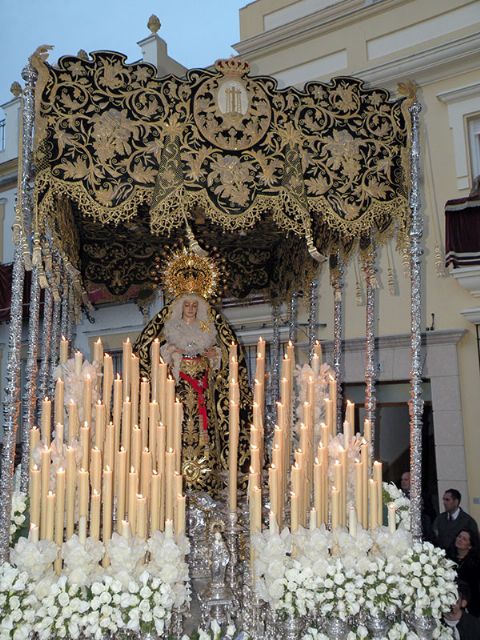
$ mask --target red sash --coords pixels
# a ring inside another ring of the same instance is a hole
[[[179,376],[188,383],[193,388],[197,395],[198,409],[199,414],[202,420],[203,429],[205,432],[208,428],[208,418],[204,393],[207,388],[208,382],[208,373],[205,371],[200,381],[183,372],[181,370]]]

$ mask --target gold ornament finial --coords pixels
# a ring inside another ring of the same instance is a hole
[[[147,25],[148,29],[154,34],[156,34],[159,30],[161,26],[161,23],[159,19],[156,15],[152,14],[149,19]]]
[[[51,45],[45,44],[47,45],[40,45],[31,56],[30,59],[34,59],[34,58],[42,62],[46,62],[48,58],[49,54],[49,52],[55,48]]]
[[[219,270],[214,260],[208,256],[200,256],[184,248],[175,251],[170,256],[163,275],[163,284],[165,289],[171,296],[176,297],[183,294],[196,294],[206,299],[212,298],[216,295],[219,285]]]
[[[15,81],[11,84],[10,91],[14,97],[19,97],[21,96],[23,91],[21,86],[19,82]]]
[[[405,96],[407,99],[412,101],[416,99],[417,95],[417,84],[411,80],[406,80],[408,81],[398,83],[398,90],[399,94]]]
[[[238,58],[232,57],[227,59],[220,59],[215,62],[215,68],[222,73],[225,77],[230,78],[240,78],[244,75],[249,72],[250,66],[248,62]]]
[[[88,54],[85,50],[81,49],[77,52],[77,57],[83,60],[88,60]]]

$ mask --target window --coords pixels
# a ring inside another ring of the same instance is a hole
[[[470,164],[472,180],[476,177],[480,175],[480,114],[477,114],[467,119],[467,125],[470,159]]]

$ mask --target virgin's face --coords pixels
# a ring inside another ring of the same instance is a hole
[[[182,315],[183,319],[187,322],[192,321],[196,318],[198,309],[198,301],[194,300],[188,300],[188,299],[183,302],[183,310]]]

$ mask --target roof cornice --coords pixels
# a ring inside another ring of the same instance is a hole
[[[364,0],[345,0],[340,3],[332,5],[288,23],[239,42],[231,46],[242,56],[253,56],[257,53],[265,53],[265,49],[273,50],[285,47],[291,39],[296,42],[300,39],[310,36],[313,32],[318,36],[335,28],[338,21],[342,21],[342,26],[357,21],[359,12],[367,18],[410,1],[411,0],[383,0],[367,6]]]

